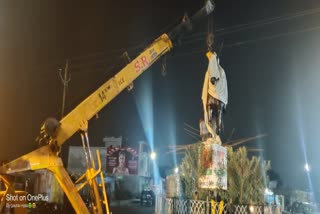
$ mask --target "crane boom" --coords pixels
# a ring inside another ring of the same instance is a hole
[[[85,124],[115,97],[126,88],[139,76],[163,55],[170,51],[173,46],[173,41],[183,34],[184,32],[192,29],[192,23],[204,17],[205,17],[213,11],[214,7],[213,3],[209,0],[207,0],[205,6],[189,19],[186,15],[181,23],[174,28],[171,32],[163,34],[155,40],[140,54],[131,62],[120,71],[113,77],[106,82],[95,91],[60,121],[60,124],[55,133],[52,141],[59,147],[78,131],[82,129],[83,124]]]
[[[191,22],[206,16],[212,12],[214,8],[211,0],[207,0],[207,4],[190,19],[186,15],[182,22],[167,34],[163,34],[155,40],[131,62],[122,69],[114,76],[103,84],[76,107],[59,122],[55,119],[49,118],[41,128],[39,142],[45,141],[45,145],[6,164],[0,167],[0,174],[13,174],[30,170],[34,170],[45,169],[51,171],[68,198],[76,213],[90,213],[78,192],[84,185],[89,184],[90,194],[93,198],[94,202],[92,203],[93,213],[102,214],[103,211],[101,203],[105,205],[106,213],[109,214],[108,204],[104,184],[98,185],[96,177],[99,175],[101,180],[104,181],[99,153],[97,151],[98,169],[96,169],[92,156],[87,131],[88,121],[95,115],[121,92],[132,84],[134,80],[138,77],[163,55],[170,51],[173,46],[173,41],[183,34],[185,30],[190,30],[192,27]],[[73,135],[78,131],[81,131],[81,136],[87,164],[87,169],[85,173],[81,178],[86,178],[86,182],[78,188],[72,181],[63,165],[62,161],[58,154],[62,145]],[[104,199],[100,201],[100,193],[98,187],[101,187]],[[0,213],[3,206],[0,203]]]
[[[46,145],[16,159],[0,167],[0,174],[9,174],[29,170],[35,170],[49,167],[46,161],[40,162],[38,156],[54,155],[57,151],[56,148],[61,146],[65,142],[74,134],[78,131],[86,129],[87,122],[123,90],[127,87],[140,75],[146,70],[156,61],[173,47],[173,40],[177,39],[181,35],[187,30],[190,30],[192,27],[191,23],[198,21],[198,20],[207,16],[214,10],[214,5],[211,0],[207,0],[205,6],[189,19],[186,15],[182,22],[174,28],[171,32],[163,34],[155,40],[140,54],[131,62],[120,71],[113,77],[107,81],[76,107],[58,123],[59,125],[53,134],[51,133],[52,142],[50,140],[50,145]],[[45,153],[41,152],[46,149]]]
[[[156,61],[163,55],[169,51],[172,47],[172,43],[170,39],[167,34],[163,34],[152,43],[137,57],[127,65],[119,72],[113,77],[106,82],[76,107],[67,115],[60,121],[60,126],[57,131],[56,136],[56,142],[58,146],[60,146],[75,133],[76,133],[84,122],[89,120],[95,115],[114,98],[122,91],[128,87],[133,81],[147,69]]]

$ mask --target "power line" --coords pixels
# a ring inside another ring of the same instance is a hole
[[[124,54],[120,55],[119,57],[119,55],[112,58],[108,58],[98,59],[94,61],[90,61],[82,63],[77,63],[69,66],[72,71],[73,72],[77,70],[81,70],[84,68],[96,67],[97,65],[101,65],[106,66],[106,65],[118,63],[125,62],[124,58]],[[131,52],[135,54],[134,55],[138,53],[137,51],[135,52]],[[123,52],[126,53],[128,52]],[[78,73],[77,71],[76,73]]]
[[[259,38],[255,39],[247,40],[224,45],[224,48],[232,48],[232,47],[244,45],[261,41],[270,40],[287,36],[289,36],[301,33],[315,31],[320,29],[320,26],[316,26],[311,28],[306,28],[301,30],[289,32],[281,33],[269,36]],[[70,65],[70,69],[73,74],[102,72],[101,70],[97,71],[90,71],[89,69],[91,66],[95,68],[100,67],[105,67],[109,66],[107,62],[110,60],[96,60],[98,61],[87,63],[72,65]],[[208,50],[204,49],[195,49],[197,50],[193,50],[186,53],[177,54],[169,56],[167,57],[169,58],[173,58],[190,55],[202,53],[204,53]],[[190,44],[200,40],[201,39],[196,39],[198,40],[194,40],[188,41],[188,43],[186,44]],[[48,72],[46,73],[41,73],[42,75],[49,74],[53,74]],[[59,69],[57,65],[55,70]],[[85,68],[88,70],[83,70]],[[115,60],[111,60],[109,61],[113,61]]]
[[[121,48],[109,50],[95,52],[89,53],[85,55],[74,56],[70,58],[70,62],[75,61],[75,62],[78,61],[90,58],[97,58],[97,56],[99,56],[104,57],[108,55],[112,55],[116,53],[116,54],[120,54],[121,52],[130,51],[136,50],[143,47],[144,46],[140,43],[142,42],[138,42],[131,44],[134,45],[127,48]]]
[[[93,61],[86,62],[82,63],[70,64],[70,69],[74,71],[75,70],[79,70],[79,69],[88,67],[101,64],[104,64],[108,62],[114,62],[114,59],[108,58],[110,59],[101,59]]]
[[[248,29],[256,28],[262,26],[279,22],[283,21],[287,21],[296,18],[300,18],[309,15],[320,13],[320,8],[313,8],[315,9],[310,9],[287,14],[285,15],[269,18],[237,25],[224,28],[217,29],[216,32],[219,35],[224,35],[233,33]],[[106,58],[104,57],[113,54],[123,52],[127,50],[134,51],[134,53],[138,53],[137,49],[145,47],[146,39],[143,41],[137,42],[132,46],[128,48],[122,48],[103,51],[94,52],[84,55],[77,56],[73,57],[69,57],[70,69],[74,71],[75,69],[71,69],[77,67],[77,68],[85,67],[90,64],[95,65],[100,62],[105,63],[106,59],[101,59],[101,57]],[[184,44],[191,44],[201,40],[201,41],[205,39],[207,32],[201,32],[188,36],[184,37]],[[58,70],[63,64],[63,60],[59,61],[59,62],[46,66],[30,69],[33,70],[47,70],[48,68],[54,70]],[[256,40],[250,40],[243,42],[232,44],[227,46],[230,47],[239,45],[266,39],[264,38],[260,38]],[[48,75],[50,72],[41,72],[37,75]],[[173,24],[171,24],[160,30],[163,31]],[[78,65],[79,61],[84,61],[89,59],[89,62],[83,62]],[[193,53],[200,53],[197,51]],[[272,36],[268,38],[274,38]],[[150,38],[146,40],[152,40]],[[185,53],[188,55],[190,53]]]
[[[217,29],[216,32],[219,35],[224,35],[240,31],[242,30],[254,28],[283,21],[291,20],[291,19],[303,17],[308,15],[312,15],[318,13],[320,13],[320,8],[316,8],[312,9],[309,9],[292,13],[289,13],[285,15],[274,17],[264,19],[252,22],[245,23],[228,27]],[[134,43],[134,46],[127,48],[122,48],[105,51],[91,53],[87,55],[84,55],[70,58],[70,61],[76,60],[98,55],[107,55],[112,54],[115,52],[122,52],[128,50],[134,50],[144,46],[142,45],[146,43],[145,41],[153,40],[154,37],[146,39],[142,41]],[[190,38],[196,37],[197,40],[201,39],[202,41],[202,36],[206,36],[208,32],[201,32],[189,36],[185,36],[184,39],[188,40],[189,37]],[[171,26],[173,25],[171,24],[163,28],[160,32],[161,33],[162,33]],[[181,18],[180,15],[177,19]],[[189,41],[187,41],[186,45],[187,43],[188,45]]]
[[[241,41],[243,42],[239,42],[232,44],[226,45],[223,47],[229,48],[235,46],[237,46],[252,43],[260,41],[269,40],[286,36],[288,36],[301,33],[314,31],[319,30],[320,30],[320,26],[315,26],[317,27],[302,29],[304,30],[293,31],[291,32],[281,33],[274,35],[260,38],[251,40]]]
[[[84,94],[90,94],[86,96],[86,97],[92,94],[96,90],[97,90],[100,85],[101,87],[101,79],[100,79],[88,84],[87,84],[83,91],[85,91],[85,93],[80,94],[77,96],[72,97],[72,99],[70,99],[69,104],[67,104],[65,105],[65,109],[69,109],[76,106],[82,102]],[[108,71],[106,74],[108,74],[112,71],[115,66],[115,65],[109,67]],[[54,115],[57,115],[61,113],[61,111],[57,111]]]
[[[229,30],[225,29],[221,29],[216,33],[219,33],[221,35],[229,34],[232,33],[247,29],[249,29],[259,27],[266,25],[275,23],[280,22],[287,21],[292,19],[299,18],[309,15],[320,13],[320,8],[315,8],[317,9],[312,9],[300,12],[290,15],[286,15],[260,21],[255,22],[250,24],[243,24],[243,25]]]
[[[90,68],[105,67],[116,62],[119,62],[121,58],[122,57],[118,55],[111,58],[98,59],[94,61],[93,60],[85,62],[79,63],[70,63],[70,60],[69,63],[69,68],[68,68],[72,74],[85,73],[96,72],[94,71],[87,71],[91,69]],[[44,66],[42,67],[40,66],[36,68],[28,69],[28,75],[33,74],[37,75],[38,78],[39,76],[42,80],[44,77],[50,78],[58,73],[56,72],[63,68],[63,64],[62,62],[60,63],[56,63],[49,66]],[[40,70],[47,70],[44,72],[40,72]],[[88,70],[86,71],[88,72],[83,72],[84,69]]]
[[[247,29],[255,28],[270,24],[276,23],[279,22],[291,20],[291,19],[303,17],[308,15],[312,15],[318,13],[320,13],[320,8],[313,8],[315,9],[311,9],[300,11],[298,11],[294,13],[290,13],[285,15],[274,17],[246,23],[232,26],[218,29],[216,30],[216,34],[219,35],[224,35],[236,32]],[[206,36],[208,32],[200,32],[189,36],[186,36],[185,39],[188,39],[196,37],[198,38],[202,36]]]
[[[308,15],[312,15],[318,13],[320,13],[320,8],[313,8],[315,9],[310,9],[287,14],[285,15],[269,18],[243,24],[241,24],[224,28],[221,28],[215,31],[219,35],[224,35],[228,34],[233,33],[247,29],[255,28],[270,24],[276,23],[278,22],[287,21],[296,18],[300,18]],[[207,32],[202,32],[200,33],[194,34],[190,36],[186,36],[184,37],[185,41],[184,40],[183,44],[190,44],[200,40],[203,41],[207,35]],[[189,38],[194,38],[192,39]]]
[[[96,52],[89,53],[85,55],[75,56],[69,58],[70,63],[71,62],[93,57],[96,56],[103,55],[109,55],[114,53],[118,53],[128,51],[133,51],[142,48],[144,48],[146,43],[150,43],[149,42],[154,40],[159,34],[161,34],[166,31],[170,28],[172,28],[173,25],[181,19],[181,16],[177,16],[175,19],[175,21],[170,24],[167,25],[161,29],[157,35],[154,35],[143,40],[136,42],[135,42],[132,44],[127,48],[121,48],[109,50],[100,51]]]
[[[301,11],[297,11],[297,12],[275,17],[259,20],[254,22],[250,22],[242,24],[232,26],[218,29],[216,30],[216,34],[220,35],[224,35],[237,32],[242,30],[255,28],[274,23],[291,20],[291,19],[298,18],[313,14],[320,13],[320,8],[313,8],[315,9],[310,9]],[[105,51],[93,53],[86,55],[79,56],[70,58],[70,61],[77,60],[99,55],[108,55],[112,54],[116,52],[122,52],[128,50],[134,50],[145,46],[141,45],[147,43],[144,41],[148,40],[152,40],[151,36],[150,38],[146,39],[143,41],[138,42],[134,43],[136,45],[125,49],[127,48],[122,48]],[[185,44],[189,44],[194,42],[195,41],[201,40],[205,39],[201,36],[206,36],[208,32],[199,32],[201,33],[197,33],[190,36],[185,36],[184,39],[187,40],[183,43]],[[161,33],[170,26],[172,26],[172,23],[161,30],[160,34]],[[189,38],[193,38],[196,37],[195,39],[191,39]]]
[[[320,30],[320,26],[316,26],[311,28],[306,28],[301,30],[289,32],[281,33],[270,36],[263,37],[256,39],[242,41],[230,44],[228,44],[224,45],[224,48],[231,48],[235,46],[245,45],[246,44],[253,43],[266,40],[270,40],[282,37],[289,36],[296,34],[307,32],[315,31]],[[182,56],[191,55],[200,53],[204,53],[208,50],[204,49],[197,49],[186,53],[176,54],[173,56],[168,57],[170,58],[174,58]]]

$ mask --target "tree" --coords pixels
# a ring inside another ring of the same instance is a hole
[[[205,169],[201,164],[200,159],[200,154],[202,154],[203,147],[203,143],[199,143],[189,146],[185,151],[185,155],[182,161],[182,163],[180,167],[181,171],[181,179],[184,191],[184,195],[188,198],[197,199],[203,199],[206,195],[205,190],[198,189],[198,182],[199,178],[203,173]]]
[[[228,164],[227,168],[228,174],[228,189],[227,194],[228,198],[231,203],[248,204],[259,204],[263,202],[263,197],[267,182],[267,178],[266,173],[270,166],[270,162],[262,162],[260,158],[255,156],[253,156],[250,160],[247,155],[247,151],[245,147],[241,147],[235,151],[230,147],[228,150]]]

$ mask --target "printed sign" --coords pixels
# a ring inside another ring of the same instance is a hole
[[[138,154],[136,150],[132,148],[125,148],[109,146],[108,148],[107,146],[107,167],[106,169],[107,173],[120,175],[124,175],[137,174],[138,172]]]
[[[226,190],[227,188],[227,152],[226,148],[220,145],[216,144],[210,144],[204,146],[201,157],[201,163],[205,168],[205,173],[199,179],[199,187],[201,188],[212,189],[220,188]]]

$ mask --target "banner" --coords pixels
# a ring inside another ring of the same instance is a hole
[[[179,175],[175,174],[171,175],[166,176],[166,197],[168,198],[172,198],[181,196],[182,192],[182,188]]]
[[[199,181],[199,187],[201,188],[212,189],[220,188],[226,190],[227,188],[227,152],[226,148],[220,145],[216,144],[206,144],[208,145],[204,145],[204,147],[202,151],[202,155],[200,155],[201,159],[201,164],[205,169],[204,175],[200,176]]]
[[[135,176],[138,172],[138,154],[136,150],[132,148],[129,147],[125,148],[109,146],[108,148],[107,146],[107,165],[106,169],[107,173],[121,175],[126,175],[135,174]]]

